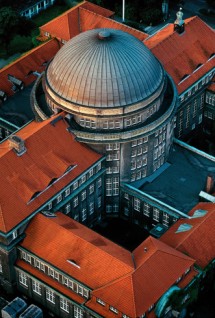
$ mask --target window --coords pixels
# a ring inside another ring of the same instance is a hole
[[[81,177],[80,181],[80,185],[84,183],[86,180],[86,175],[85,175]]]
[[[169,222],[169,215],[167,213],[163,213],[163,225],[168,226]]]
[[[98,298],[97,299],[96,301],[103,306],[107,305],[105,303],[105,302]]]
[[[40,295],[41,295],[41,287],[40,283],[34,280],[32,280],[32,288],[34,292]]]
[[[144,203],[144,215],[149,216],[150,214],[150,205],[146,203]]]
[[[100,172],[102,165],[101,167],[101,162],[99,162],[96,168],[97,173],[99,170]]]
[[[149,312],[154,308],[154,304],[150,306],[148,310]]]
[[[61,297],[60,298],[60,308],[66,312],[69,313],[69,304],[67,300],[65,298]]]
[[[87,213],[86,208],[83,208],[81,213],[82,215],[82,222],[84,222],[85,221],[87,217]]]
[[[102,197],[100,195],[97,200],[98,209],[99,208],[100,208],[102,204]]]
[[[136,198],[134,198],[134,208],[136,211],[140,211],[140,200]]]
[[[80,285],[78,285],[78,294],[83,295],[83,287]]]
[[[158,223],[159,219],[159,211],[160,213],[159,209],[158,209],[154,207],[153,210],[153,220],[157,221]]]
[[[71,210],[71,205],[69,202],[65,207],[65,213],[68,214]]]
[[[31,263],[31,258],[29,254],[27,254],[26,257],[26,261],[30,263]]]
[[[84,288],[83,291],[83,296],[86,298],[88,298],[89,294],[89,291],[88,290]]]
[[[24,285],[24,286],[28,287],[28,284],[27,279],[28,281],[27,275],[23,272],[19,272],[19,280],[20,284]]]
[[[93,176],[93,170],[92,168],[89,172],[88,177],[91,178],[89,177]]]
[[[91,202],[89,206],[90,210],[89,208],[89,213],[90,215],[94,213],[94,202]]]
[[[62,200],[62,194],[61,194],[57,196],[57,203],[61,202]]]
[[[97,182],[97,186],[99,189],[102,185],[102,179],[100,177]]]
[[[76,190],[78,187],[78,182],[76,182],[78,181],[74,182],[73,186],[73,190]]]
[[[54,278],[54,270],[53,269],[49,267],[48,270],[48,275]]]
[[[17,230],[16,230],[12,232],[12,238],[15,239],[16,239],[18,234],[17,235]]]
[[[81,199],[83,202],[86,198],[86,190],[84,190],[81,195]]]
[[[40,270],[44,272],[45,272],[45,264],[44,263],[40,263]]]
[[[67,197],[70,193],[70,188],[69,188],[65,190],[65,197]]]
[[[47,289],[46,292],[46,299],[52,303],[55,304],[55,296],[53,291],[49,289]]]
[[[48,206],[48,210],[50,210],[52,207],[52,202],[49,202]]]
[[[35,259],[34,264],[35,267],[39,269],[40,269],[40,261],[37,259]]]
[[[115,308],[111,306],[109,307],[110,311],[111,311],[117,314],[118,314],[118,310]]]
[[[89,188],[89,194],[92,194],[94,191],[94,184],[91,184]]]
[[[74,306],[74,318],[83,318],[83,310],[80,308],[76,306]]]
[[[78,205],[78,197],[75,197],[73,203],[74,207],[77,207]]]

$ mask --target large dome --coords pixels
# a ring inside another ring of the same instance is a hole
[[[113,29],[95,29],[80,34],[66,43],[56,55],[48,67],[46,73],[46,87],[56,96],[73,104],[95,107],[118,107],[137,103],[150,97],[162,84],[164,75],[162,67],[158,61],[143,43],[131,35],[122,31]]]

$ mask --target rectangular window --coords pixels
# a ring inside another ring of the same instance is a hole
[[[100,195],[97,200],[98,209],[99,208],[100,208],[102,204],[102,197]]]
[[[169,215],[167,213],[163,213],[163,225],[168,226],[169,222]]]
[[[46,292],[46,299],[50,302],[54,304],[55,304],[55,295],[53,291],[49,289],[47,289]]]
[[[23,272],[19,272],[19,280],[20,284],[24,285],[24,286],[28,287],[27,275]]]
[[[136,211],[140,211],[140,200],[136,198],[134,198],[134,208]]]
[[[65,213],[68,214],[71,210],[71,203],[68,203],[65,207]]]
[[[102,185],[102,179],[100,177],[97,182],[97,186],[99,189]]]
[[[80,185],[86,182],[86,175],[85,175],[83,176],[82,176],[79,183],[80,183]]]
[[[68,313],[69,313],[69,304],[67,300],[65,298],[61,297],[60,298],[60,308],[64,311]]]
[[[76,182],[78,181],[74,182],[73,186],[73,190],[76,190],[78,187],[78,182]]]
[[[52,206],[52,202],[49,202],[48,206],[48,210],[51,210]]]
[[[159,219],[159,211],[160,213],[159,209],[158,209],[154,207],[153,208],[153,220],[157,221],[158,223]]]
[[[32,290],[39,295],[41,295],[41,284],[38,282],[34,280],[32,280]]]
[[[88,177],[91,178],[89,177],[93,176],[93,170],[92,168],[89,172]]]
[[[144,215],[149,216],[150,216],[150,205],[146,203],[144,203]]]
[[[65,191],[65,197],[69,196],[70,194],[70,188],[67,188]]]
[[[78,197],[75,197],[73,202],[73,206],[76,207],[78,206]]]
[[[84,222],[85,221],[87,217],[87,213],[86,208],[83,208],[81,213],[82,215],[82,222]]]
[[[57,196],[57,203],[60,203],[62,200],[62,194],[61,194]]]
[[[80,308],[76,306],[74,306],[74,318],[83,318],[84,317],[83,312],[84,311]]]
[[[86,198],[86,190],[84,190],[81,194],[81,199],[83,202]]]
[[[89,188],[89,194],[92,194],[94,191],[94,184],[91,184]]]
[[[17,235],[17,230],[15,230],[14,232],[13,230],[12,237],[14,239],[16,239],[18,234]]]
[[[90,215],[94,213],[94,202],[91,202],[89,206],[89,213]]]
[[[53,269],[49,267],[48,270],[48,275],[54,278],[54,270]]]

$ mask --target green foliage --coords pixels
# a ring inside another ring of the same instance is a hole
[[[8,47],[8,52],[11,56],[12,55],[18,52],[25,52],[31,49],[33,45],[32,44],[31,38],[30,36],[26,36],[16,35],[11,41]]]
[[[158,24],[161,21],[162,17],[162,11],[159,9],[150,8],[146,10],[144,10],[142,11],[141,18],[144,23],[154,25]]]

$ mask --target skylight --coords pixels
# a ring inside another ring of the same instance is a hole
[[[175,233],[179,233],[189,231],[192,227],[192,225],[184,223],[185,224],[182,224],[180,225]]]
[[[75,261],[71,259],[67,259],[68,264],[69,263],[75,267],[79,269],[80,269],[80,267]]]
[[[191,217],[195,218],[202,217],[206,215],[208,211],[207,210],[197,209],[199,210],[195,210],[193,216]]]

